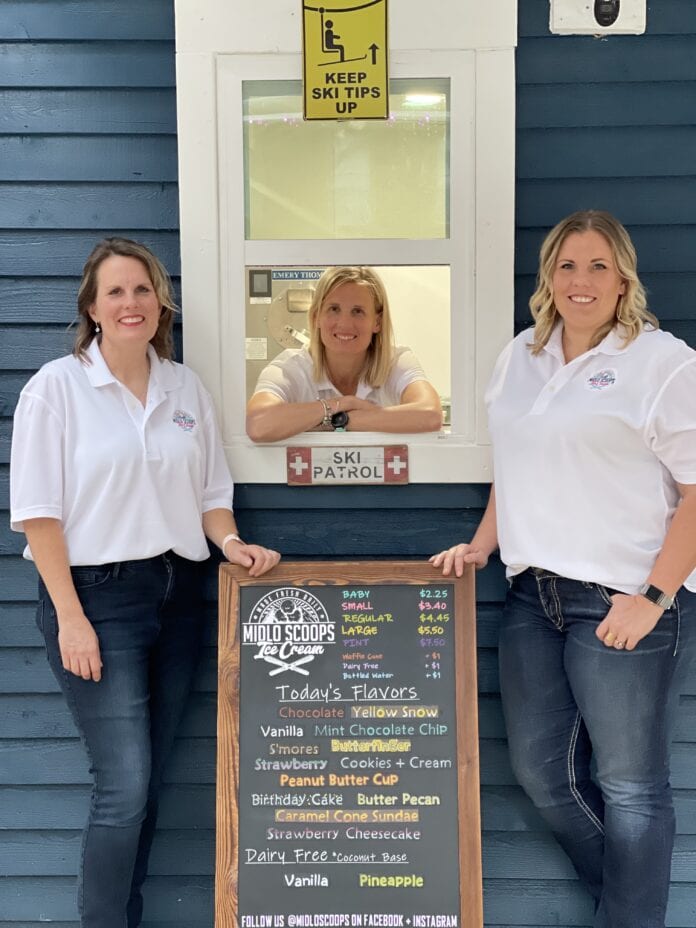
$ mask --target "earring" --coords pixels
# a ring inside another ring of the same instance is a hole
[[[96,322],[95,323],[95,334],[98,335],[101,333],[101,327],[98,321]]]

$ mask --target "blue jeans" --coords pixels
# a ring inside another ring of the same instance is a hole
[[[595,928],[664,928],[675,825],[669,776],[670,735],[683,674],[696,646],[696,595],[682,589],[673,608],[664,612],[655,629],[632,652],[605,647],[594,632],[608,611],[613,590],[532,568],[512,579],[502,619],[499,650],[502,699],[513,769],[517,778],[551,828],[596,902]],[[590,772],[591,757],[596,767],[594,776]]]
[[[74,584],[85,612],[97,632],[103,665],[101,682],[86,681],[63,669],[58,646],[56,613],[43,583],[39,580],[37,623],[45,638],[49,664],[65,696],[88,755],[94,783],[87,824],[83,836],[78,895],[81,928],[137,928],[143,911],[141,891],[156,823],[158,796],[164,766],[189,692],[199,652],[202,627],[201,566],[169,552],[151,559],[72,569]]]

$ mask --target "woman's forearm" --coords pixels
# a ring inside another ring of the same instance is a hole
[[[59,624],[71,616],[82,617],[84,614],[72,580],[66,546],[61,521],[50,518],[38,518],[24,521],[23,525],[31,553],[39,573],[46,587],[57,613]]]
[[[234,516],[232,511],[228,509],[218,508],[204,512],[202,519],[203,529],[206,537],[221,549],[225,537],[231,534],[238,534],[238,530]]]
[[[348,431],[374,431],[388,433],[418,433],[439,431],[442,426],[442,413],[440,409],[421,408],[416,404],[406,404],[392,407],[378,407],[368,410],[360,409],[349,413]]]
[[[249,437],[255,442],[264,442],[277,441],[318,427],[324,418],[324,405],[318,400],[306,403],[295,403],[275,402],[271,404],[265,404],[252,398],[247,411],[246,430]]]
[[[390,433],[414,433],[439,431],[442,426],[442,410],[439,395],[427,381],[417,381],[406,388],[402,395],[400,404],[387,407],[380,407],[372,404],[367,408],[358,408],[350,411],[348,429],[354,431],[380,431]]]
[[[696,566],[696,486],[680,485],[682,499],[675,513],[660,552],[646,582],[654,585],[669,595],[675,594]]]
[[[41,518],[23,521],[24,529],[34,561],[55,608],[58,627],[58,644],[63,666],[66,670],[86,680],[97,682],[101,679],[102,664],[98,637],[79,600],[72,578],[62,525],[58,519]]]
[[[660,552],[646,581],[670,596],[676,594],[696,565],[696,486],[678,485],[683,498],[675,513]],[[597,627],[595,634],[607,647],[617,647],[631,651],[653,630],[660,620],[663,610],[661,606],[640,595],[619,594],[612,595],[612,605],[604,619]]]

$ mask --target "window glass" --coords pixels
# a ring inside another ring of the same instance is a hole
[[[390,81],[390,117],[386,120],[303,121],[302,114],[302,87],[299,81],[243,81],[244,127],[245,225],[247,240],[284,239],[342,239],[381,238],[441,239],[449,236],[449,79],[400,79]]]

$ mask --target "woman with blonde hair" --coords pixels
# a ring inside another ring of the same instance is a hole
[[[445,575],[461,573],[466,562],[482,568],[498,547],[510,582],[499,638],[500,685],[512,764],[515,774],[569,856],[595,902],[594,928],[664,928],[675,825],[669,778],[670,733],[683,675],[696,647],[696,351],[659,329],[638,278],[635,250],[624,227],[609,213],[590,210],[572,214],[550,231],[541,248],[537,289],[529,302],[536,324],[516,337],[498,359],[487,394],[495,480],[486,512],[470,543],[455,545],[430,559]]]
[[[428,381],[414,354],[408,348],[395,348],[387,295],[382,281],[372,268],[360,266],[328,267],[319,280],[309,311],[310,345],[306,348],[285,350],[262,371],[247,408],[247,431],[252,440],[259,442],[279,440],[311,429],[398,432],[438,431],[443,421],[439,397]]]

